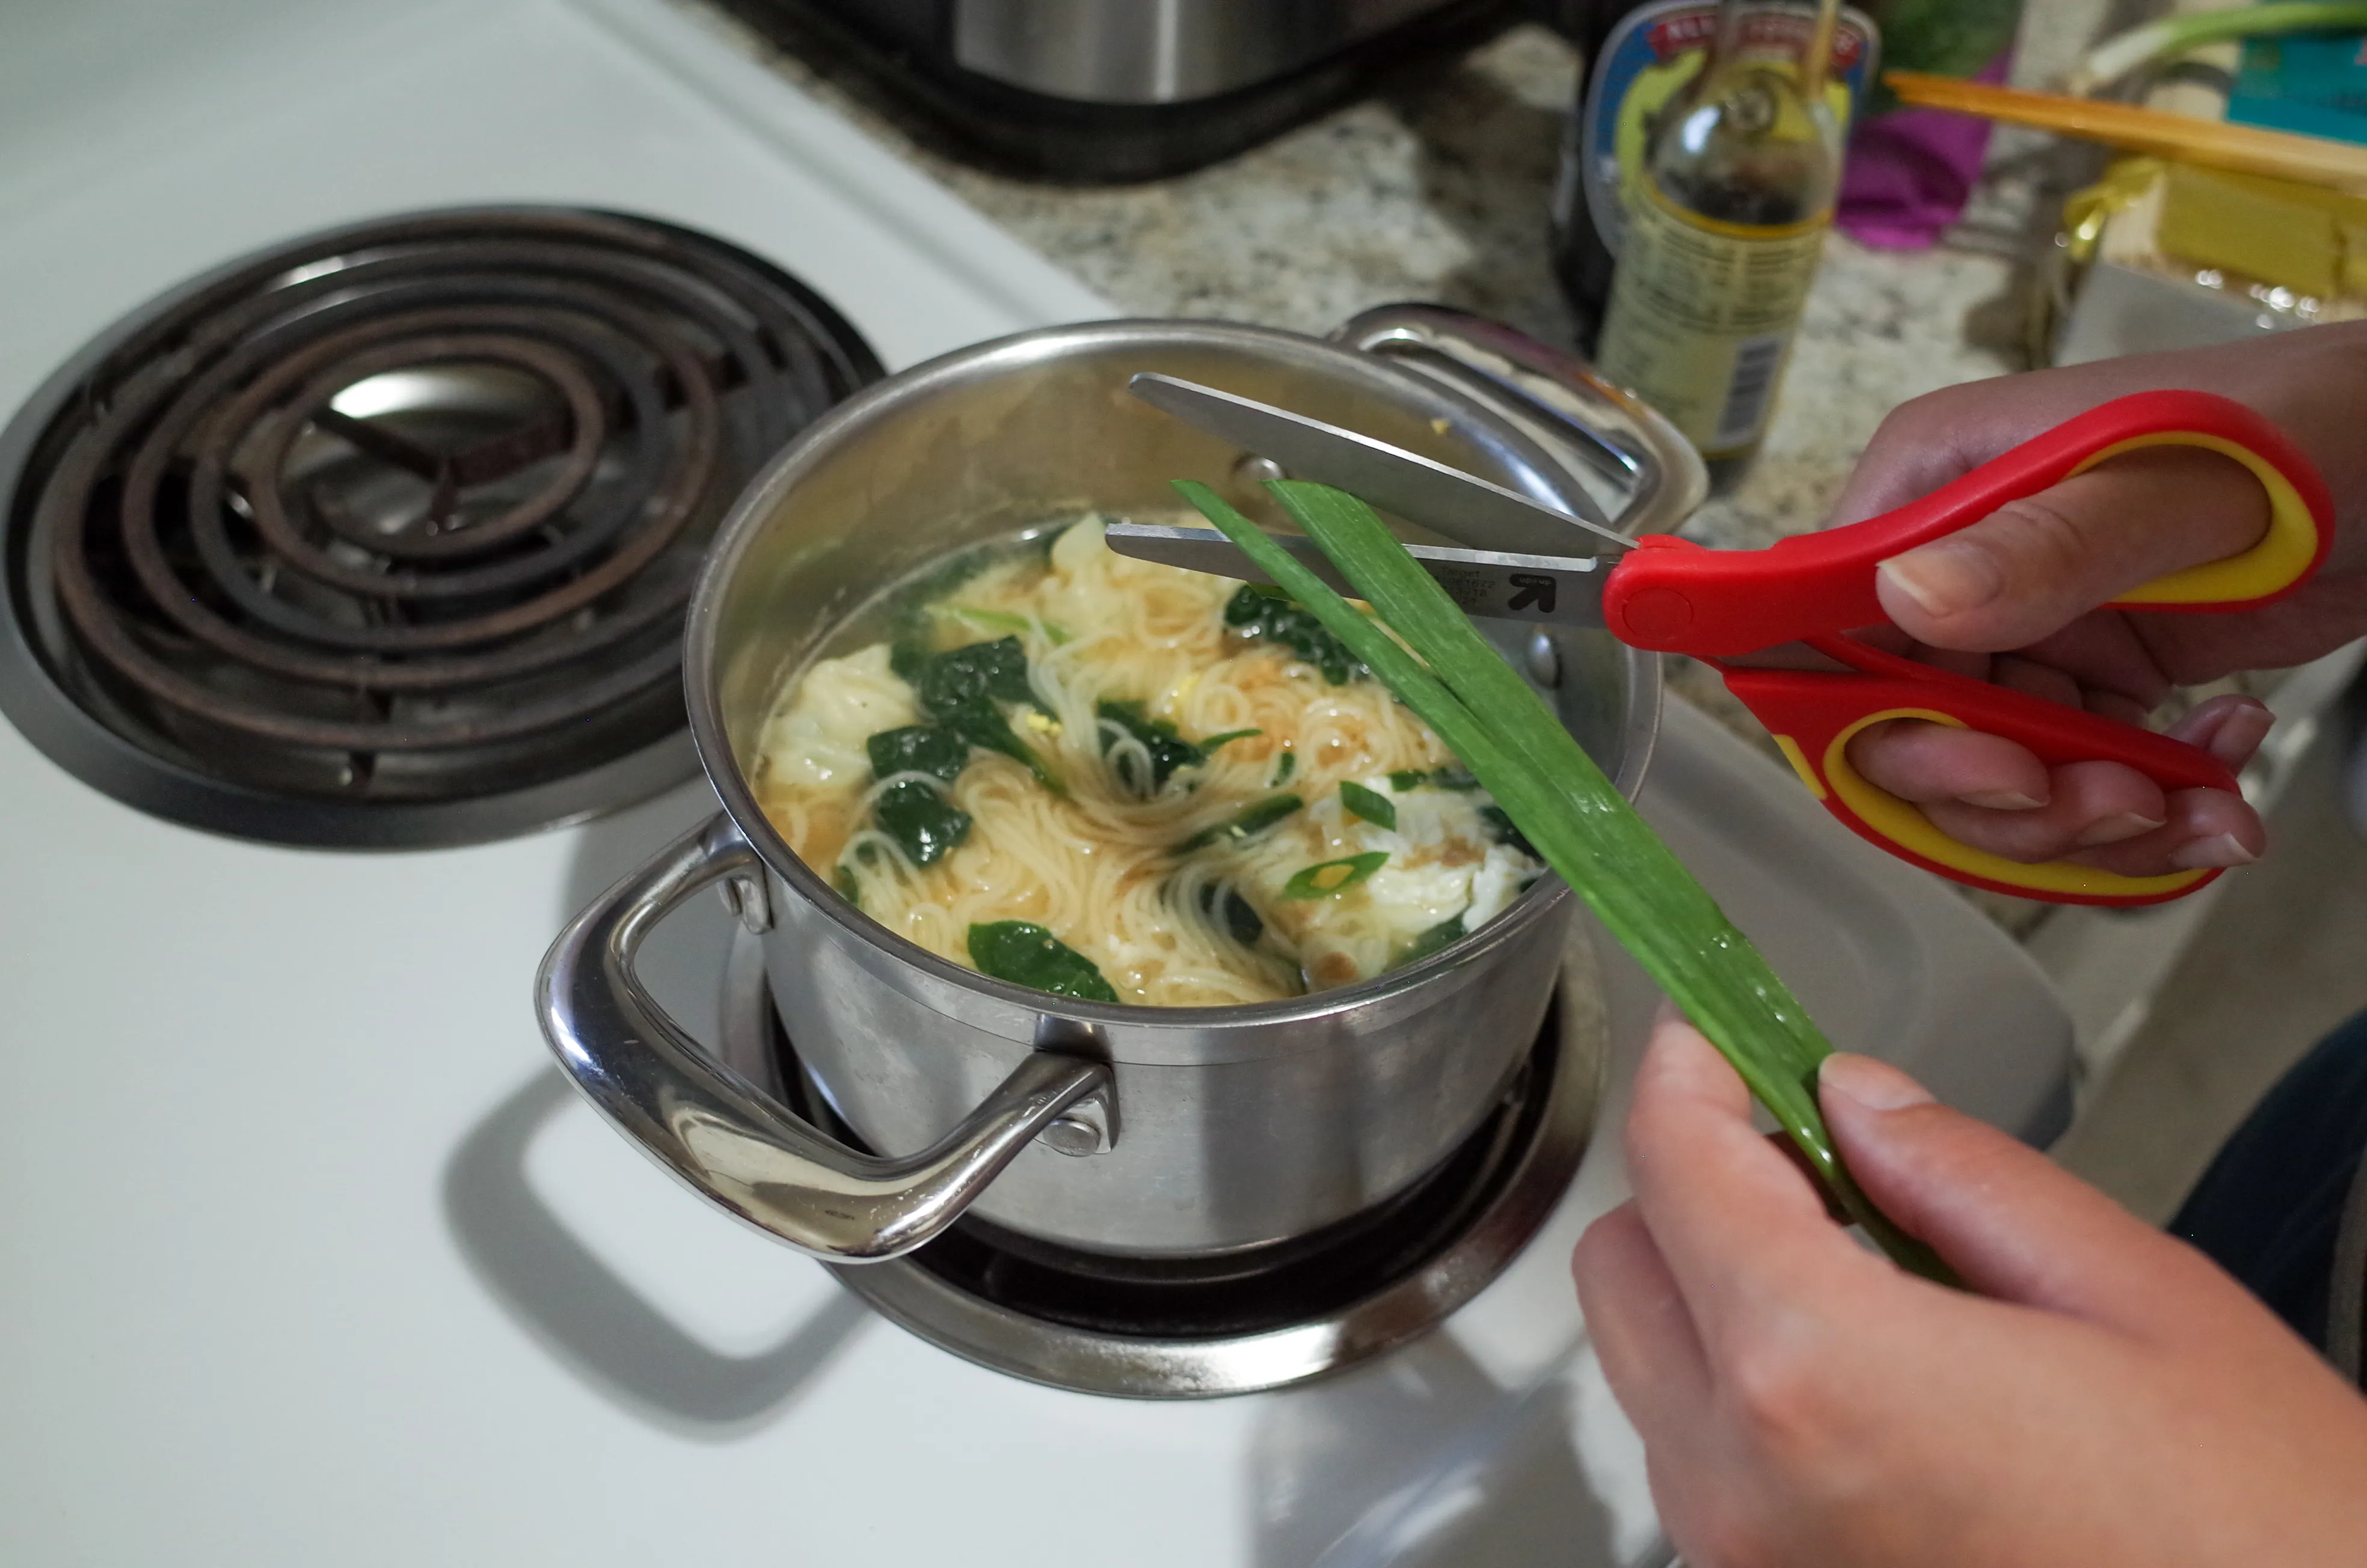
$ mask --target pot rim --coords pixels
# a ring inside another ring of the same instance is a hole
[[[1458,403],[1470,417],[1501,423],[1496,414],[1386,359],[1289,330],[1219,321],[1116,317],[1025,330],[950,351],[874,382],[810,425],[767,464],[730,509],[700,572],[686,614],[684,667],[685,705],[697,757],[724,809],[769,871],[850,936],[932,978],[1026,1012],[1127,1032],[1290,1025],[1391,1001],[1495,949],[1566,908],[1570,889],[1551,871],[1484,928],[1416,963],[1354,984],[1266,1002],[1192,1008],[1099,1003],[1059,996],[985,976],[912,943],[850,906],[787,846],[759,806],[732,753],[717,702],[716,633],[723,596],[762,521],[771,516],[784,495],[856,430],[905,404],[924,400],[955,382],[1056,358],[1070,351],[1140,341],[1146,346],[1204,344],[1275,347]],[[1639,792],[1659,722],[1662,686],[1659,656],[1628,648],[1623,660],[1627,738],[1614,785],[1630,800]],[[1505,436],[1576,489],[1578,479],[1561,457],[1507,427]]]

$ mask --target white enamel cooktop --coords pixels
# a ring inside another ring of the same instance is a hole
[[[0,723],[0,1055],[12,1115],[0,1156],[0,1561],[33,1563],[643,1563],[659,1561],[1024,1564],[1081,1557],[1145,1565],[1618,1562],[1652,1539],[1633,1441],[1591,1366],[1562,1265],[1578,1230],[1619,1194],[1614,1139],[1603,1139],[1545,1238],[1444,1331],[1368,1369],[1313,1389],[1202,1404],[1140,1404],[1058,1393],[973,1369],[870,1316],[818,1268],[701,1207],[592,1118],[547,1066],[527,992],[542,948],[584,898],[708,808],[698,785],[594,824],[476,849],[380,856],[285,851],[221,840],[147,818],[69,779]],[[550,200],[637,210],[708,230],[783,263],[844,310],[893,368],[982,336],[1105,312],[1103,303],[817,107],[653,0],[120,0],[103,7],[51,0],[14,15],[0,64],[0,406],[12,407],[87,337],[159,289],[245,251],[332,224],[415,207]],[[2068,1049],[2061,1010],[2027,960],[1942,889],[1840,833],[1769,764],[1679,708],[1648,801],[1655,818],[1843,1043],[1901,1057],[1958,1101],[2018,1127],[2041,1118]],[[652,979],[697,1023],[728,929],[703,901],[651,944]],[[1653,998],[1613,954],[1615,1039],[1631,1055]]]

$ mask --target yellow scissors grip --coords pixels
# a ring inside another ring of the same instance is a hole
[[[2271,511],[2268,529],[2259,541],[2241,555],[2174,571],[2113,600],[2114,606],[2203,611],[2231,610],[2273,599],[2295,586],[2316,568],[2327,543],[2310,502],[2281,466],[2251,446],[2220,434],[2180,429],[2137,435],[2103,448],[2070,470],[2075,475],[2127,452],[2156,446],[2184,446],[2212,451],[2244,465],[2262,485]]]

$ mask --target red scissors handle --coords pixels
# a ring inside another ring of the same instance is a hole
[[[2282,433],[2252,409],[2211,393],[2165,390],[2134,394],[2100,406],[1993,459],[1917,502],[1856,525],[1789,538],[1761,551],[1715,551],[1670,536],[1647,536],[1612,574],[1603,591],[1606,622],[1615,636],[1636,647],[1715,658],[1744,654],[1824,633],[1845,631],[1886,621],[1874,588],[1879,562],[1954,532],[2112,457],[2152,445],[2194,446],[2220,453],[2249,468],[2266,490],[2272,517],[2261,541],[2243,555],[2171,574],[2113,602],[2123,607],[2203,613],[2259,606],[2292,592],[2316,569],[2331,544],[2331,499],[2314,466]]]
[[[2214,450],[2245,465],[2263,484],[2272,513],[2267,534],[2245,554],[2163,577],[2113,602],[2120,608],[2190,612],[2232,611],[2262,605],[2292,592],[2320,566],[2332,541],[2332,500],[2314,466],[2280,431],[2248,408],[2209,393],[2157,390],[2111,401],[2000,456],[1921,500],[1874,519],[1752,551],[1715,552],[1670,536],[1648,536],[1613,572],[1603,593],[1607,625],[1633,646],[1693,654],[1717,664],[1729,688],[1765,723],[1807,786],[1853,830],[1910,862],[1968,885],[2057,902],[2139,906],[2183,896],[2219,874],[2207,869],[2152,877],[2127,877],[2065,861],[2029,865],[1968,847],[1940,832],[1918,807],[1871,784],[1850,765],[1846,748],[1857,732],[1890,718],[1914,718],[1975,728],[2018,741],[2051,766],[2100,759],[2134,766],[2168,792],[2197,787],[2237,791],[2237,779],[2205,751],[2180,741],[1890,655],[1840,634],[1886,620],[1874,588],[1879,562],[1954,531],[2110,457],[2142,447],[2171,444]],[[1802,640],[1854,672],[1741,668],[1717,660]]]

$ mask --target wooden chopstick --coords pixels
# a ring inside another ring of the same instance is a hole
[[[1904,103],[2041,129],[2134,152],[2367,194],[2367,148],[2333,141],[2171,114],[2135,106],[2010,88],[1908,71],[1889,71],[1882,78]]]

